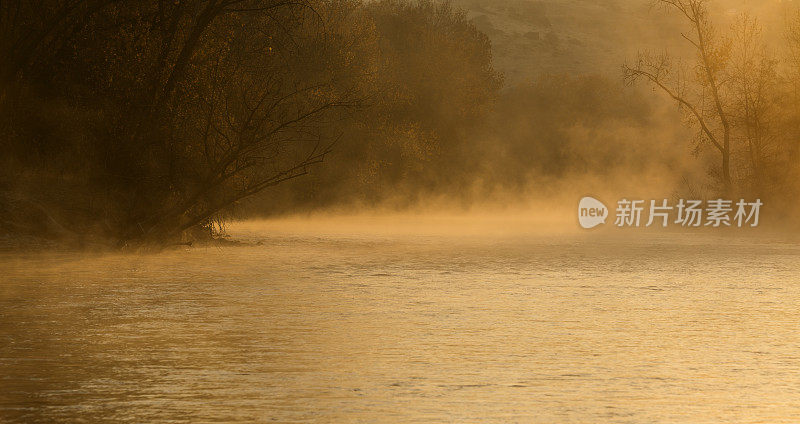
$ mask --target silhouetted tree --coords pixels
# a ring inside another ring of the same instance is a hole
[[[680,34],[695,50],[697,59],[690,77],[685,76],[682,71],[667,54],[654,55],[646,52],[640,53],[634,65],[624,65],[625,79],[629,84],[641,79],[646,79],[676,101],[695,123],[699,126],[701,139],[710,143],[719,154],[721,179],[724,192],[729,193],[732,188],[731,165],[731,112],[724,86],[725,73],[729,64],[730,40],[719,35],[710,18],[705,0],[658,0],[659,3],[681,14],[690,26],[690,32]]]
[[[0,27],[5,35],[0,48],[7,59],[0,64],[0,111],[4,112],[0,132],[7,153],[2,184],[3,209],[12,214],[25,215],[33,208],[63,229],[101,232],[123,243],[172,239],[186,230],[206,226],[214,216],[243,198],[307,172],[309,166],[321,162],[339,135],[328,131],[329,123],[359,104],[369,88],[373,57],[370,28],[361,25],[356,3],[267,0],[187,0],[176,2],[77,1],[51,1],[33,3],[20,1],[0,2]],[[29,174],[26,181],[17,179],[21,171]],[[67,196],[48,195],[51,189]]]

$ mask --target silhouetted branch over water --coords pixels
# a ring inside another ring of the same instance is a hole
[[[214,217],[266,188],[306,174],[329,154],[336,139],[351,137],[368,113],[388,127],[412,123],[407,117],[390,116],[385,108],[376,116],[376,104],[398,104],[403,86],[386,80],[386,61],[413,63],[414,52],[395,53],[394,58],[382,55],[381,40],[417,30],[397,27],[390,36],[375,29],[385,17],[416,14],[440,21],[448,20],[468,30],[472,27],[448,6],[386,2],[364,5],[356,1],[346,2],[217,0],[168,2],[74,1],[18,2],[0,3],[0,26],[3,30],[0,52],[7,60],[0,63],[3,148],[9,154],[3,159],[2,192],[4,226],[12,232],[26,231],[27,204],[42,204],[35,210],[54,211],[75,234],[90,234],[114,240],[119,244],[161,242],[179,238],[194,229],[208,228]],[[55,236],[34,219],[29,226]],[[488,48],[483,63],[490,75]]]
[[[236,214],[267,215],[349,204],[403,208],[429,197],[445,196],[460,205],[546,193],[554,181],[665,169],[675,179],[704,187],[704,197],[726,193],[789,203],[797,193],[799,121],[797,16],[789,20],[784,51],[779,54],[767,49],[756,20],[741,16],[726,32],[713,25],[716,17],[702,0],[661,1],[686,26],[674,32],[697,59],[687,67],[668,54],[641,53],[635,63],[625,68],[625,81],[645,80],[679,105],[691,128],[697,129],[692,159],[680,120],[664,120],[658,97],[624,86],[621,76],[545,72],[544,64],[531,74],[537,77],[503,87],[504,77],[493,67],[493,41],[476,24],[503,40],[498,18],[474,17],[449,3],[429,0],[332,1],[318,0],[198,0],[133,2],[120,0],[0,1],[0,231],[3,238],[29,236],[116,245],[169,244],[210,236],[214,223]],[[549,32],[541,41],[537,32],[524,37],[524,42],[560,56],[581,44]],[[546,7],[510,8],[491,8],[535,25],[550,26]],[[709,172],[700,178],[682,174],[695,162]]]

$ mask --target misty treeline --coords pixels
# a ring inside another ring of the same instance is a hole
[[[668,13],[680,17],[673,36],[689,47],[678,52],[643,52],[623,66],[622,77],[593,75],[591,68],[581,75],[542,75],[533,80],[494,90],[492,96],[479,98],[480,113],[467,116],[442,115],[464,100],[435,66],[405,69],[405,77],[429,82],[429,92],[441,93],[438,97],[416,97],[410,103],[430,119],[415,120],[426,130],[421,139],[406,135],[396,140],[411,149],[378,145],[367,151],[359,138],[352,139],[356,148],[333,151],[331,163],[308,177],[273,191],[268,200],[283,199],[274,207],[256,200],[257,211],[294,211],[298,208],[357,202],[403,207],[435,196],[444,196],[448,203],[469,205],[493,199],[510,200],[552,195],[567,182],[583,183],[589,175],[612,186],[622,179],[638,180],[671,192],[673,196],[699,198],[760,198],[769,204],[771,219],[793,217],[798,207],[800,167],[800,13],[796,8],[784,17],[781,28],[772,28],[778,39],[766,37],[757,18],[746,13],[732,14],[712,8],[714,2],[705,0],[653,0],[652,20]],[[430,47],[417,53],[436,65],[446,53]],[[679,115],[671,115],[663,110],[664,99],[678,106]],[[706,175],[697,175],[692,168],[701,168]],[[662,178],[651,178],[658,173],[669,174]]]
[[[800,18],[786,25],[786,42],[774,49],[761,41],[757,21],[740,17],[729,30],[717,30],[702,0],[663,0],[664,5],[686,17],[686,28],[675,28],[695,48],[696,62],[684,64],[665,54],[644,54],[624,68],[627,83],[644,80],[681,106],[688,126],[697,129],[693,159],[684,145],[686,141],[669,132],[681,122],[663,123],[659,97],[640,87],[624,89],[622,77],[546,75],[506,88],[501,74],[492,67],[492,44],[457,7],[431,0],[189,0],[165,1],[83,0],[0,1],[0,234],[16,238],[25,235],[82,241],[109,240],[120,246],[145,243],[166,243],[208,236],[227,217],[276,214],[345,205],[405,207],[439,195],[467,205],[507,192],[524,199],[574,175],[600,175],[621,168],[633,178],[654,165],[677,168],[671,161],[697,161],[708,164],[709,178],[686,183],[698,195],[756,195],[790,202],[796,192],[800,91]],[[664,151],[680,151],[678,160]]]
[[[785,17],[785,28],[779,29],[781,42],[771,44],[767,42],[758,19],[746,13],[740,13],[733,17],[713,15],[708,0],[657,0],[663,12],[677,15],[685,24],[676,30],[691,51],[691,56],[681,59],[666,52],[641,52],[636,60],[624,66],[625,79],[629,84],[644,81],[676,103],[684,115],[685,123],[695,130],[694,155],[709,163],[708,170],[710,180],[702,188],[697,181],[694,190],[732,198],[742,196],[768,198],[775,210],[783,210],[790,216],[796,211],[800,172],[800,46],[800,16],[797,12]]]
[[[0,1],[0,138],[3,152],[0,167],[0,221],[6,234],[44,233],[54,237],[101,237],[121,244],[177,240],[188,232],[205,233],[239,201],[307,173],[337,147],[343,153],[331,169],[358,167],[366,173],[375,172],[387,158],[408,158],[406,165],[430,154],[436,139],[458,138],[481,115],[500,86],[500,78],[492,68],[489,40],[448,4],[425,1],[227,0],[130,1],[110,0]],[[348,185],[350,174],[333,171],[334,185]],[[394,167],[393,172],[410,174],[424,167]]]

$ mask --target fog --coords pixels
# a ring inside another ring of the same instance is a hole
[[[454,6],[463,7],[470,22],[490,39],[493,68],[503,76],[503,83],[477,127],[469,120],[469,135],[458,134],[449,139],[435,138],[429,153],[414,152],[370,159],[370,169],[358,169],[353,176],[324,170],[335,167],[338,159],[336,151],[318,173],[265,194],[252,205],[244,205],[242,217],[280,215],[319,210],[354,213],[365,210],[379,213],[444,209],[457,213],[480,209],[524,209],[533,203],[555,205],[569,211],[581,196],[590,193],[612,201],[625,197],[646,199],[709,198],[721,195],[715,152],[698,132],[697,123],[668,95],[644,81],[626,85],[622,65],[635,63],[639,53],[670,54],[678,73],[691,75],[699,54],[682,35],[692,30],[680,13],[659,2],[649,1],[456,1]],[[707,4],[709,17],[721,38],[732,37],[729,27],[745,14],[758,20],[763,29],[757,41],[783,67],[791,68],[787,38],[796,7],[792,2],[715,1]],[[786,167],[784,177],[774,177],[770,189],[742,186],[728,196],[771,197],[778,208],[793,208],[794,182],[777,182],[794,173]],[[792,125],[784,118],[771,118],[773,138],[793,137]],[[794,155],[794,142],[788,140],[783,153],[772,152],[767,155]],[[702,83],[696,90],[681,80],[682,90],[703,92]],[[741,159],[746,154],[740,150],[730,154]],[[348,144],[361,140],[342,141],[345,152]],[[450,108],[447,101],[437,107]],[[531,207],[530,214],[542,208]]]
[[[304,422],[793,423],[800,415],[797,353],[800,294],[800,246],[800,2],[793,0],[149,0],[1,0],[0,5],[0,422]]]
[[[764,199],[773,206],[767,220],[791,224],[798,171],[798,61],[800,45],[797,5],[790,1],[502,1],[460,0],[450,3],[386,0],[342,3],[310,2],[307,8],[274,4],[277,15],[238,9],[208,10],[214,17],[207,22],[200,12],[158,5],[140,10],[109,4],[81,15],[60,15],[60,9],[3,8],[2,21],[8,32],[0,106],[3,110],[2,221],[6,240],[34,237],[116,245],[181,243],[205,237],[227,221],[323,212],[398,213],[440,208],[455,214],[475,210],[532,209],[529,205],[549,204],[569,211],[582,195],[593,194],[612,202],[624,197]],[[64,27],[48,28],[47,16],[65,20]],[[127,29],[121,33],[105,23],[118,21]],[[41,39],[28,37],[28,31],[41,32]],[[696,5],[694,21],[686,5]]]

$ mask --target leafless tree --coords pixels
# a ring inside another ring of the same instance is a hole
[[[680,35],[694,48],[697,58],[692,79],[687,78],[675,64],[668,54],[654,55],[646,52],[640,53],[634,65],[624,65],[625,82],[631,84],[641,79],[649,81],[677,102],[680,106],[699,127],[701,138],[708,141],[720,155],[721,180],[724,192],[729,193],[732,189],[731,164],[731,136],[732,132],[731,113],[725,92],[727,81],[725,73],[729,58],[730,40],[719,36],[711,22],[706,4],[708,0],[657,0],[657,3],[681,14],[689,24],[691,30]]]
[[[761,39],[761,27],[756,19],[746,14],[738,17],[732,27],[733,46],[731,54],[730,79],[734,115],[733,119],[747,158],[750,186],[755,192],[764,193],[768,188],[768,176],[781,168],[777,163],[781,152],[777,150],[776,135],[774,129],[779,115],[776,110],[775,96],[777,92],[778,78],[777,69],[778,61],[770,55]]]

